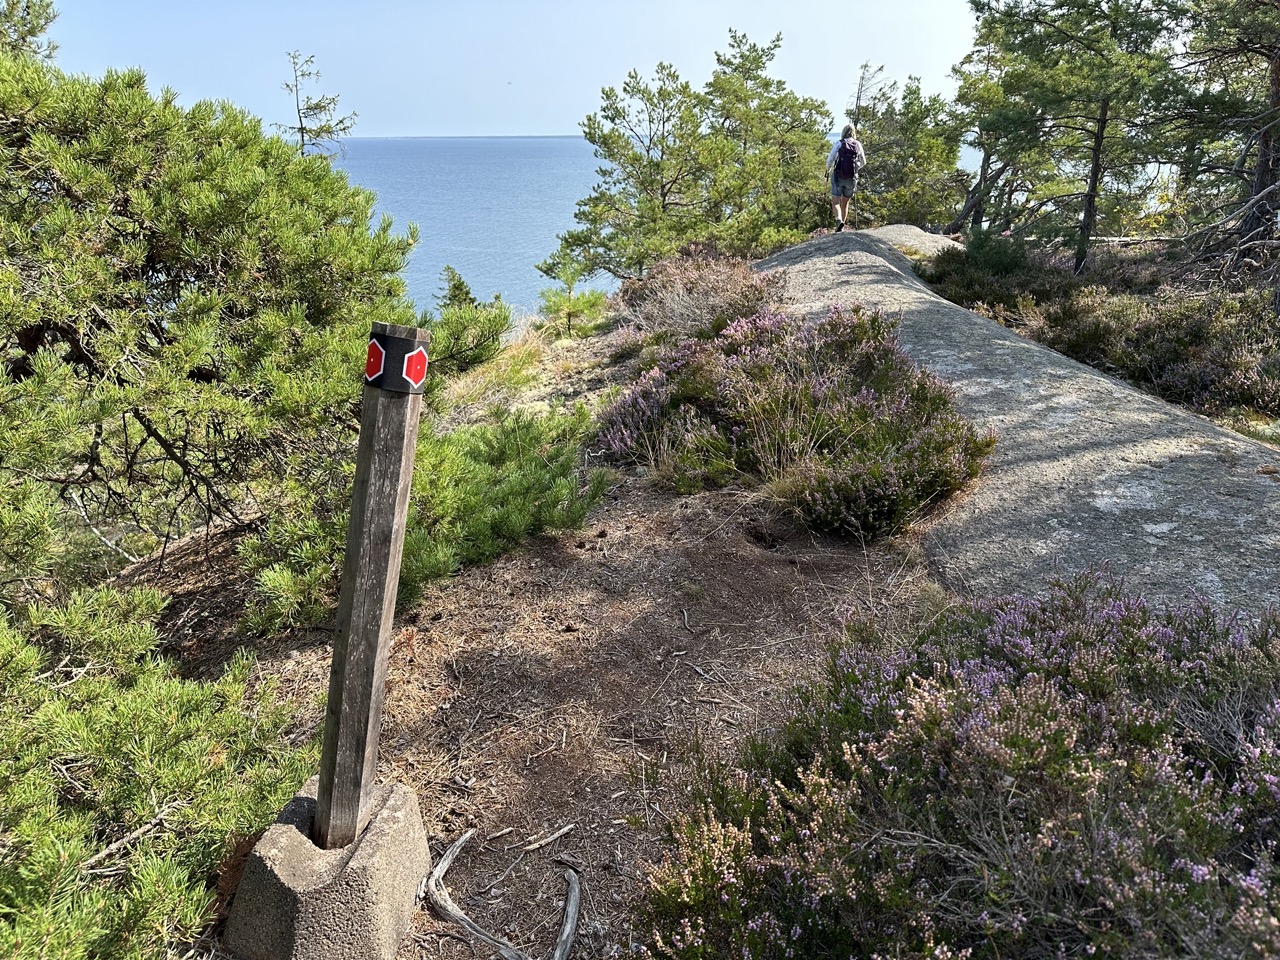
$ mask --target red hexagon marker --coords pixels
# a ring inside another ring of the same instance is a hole
[[[372,380],[383,374],[386,355],[386,351],[378,341],[371,339],[368,346],[365,371],[367,380]]]
[[[403,371],[403,378],[415,388],[421,387],[425,379],[428,365],[428,357],[424,348],[420,346],[405,356]]]

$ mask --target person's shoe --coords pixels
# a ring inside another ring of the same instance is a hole
[[[838,219],[834,232],[841,232],[844,228],[844,221]]]

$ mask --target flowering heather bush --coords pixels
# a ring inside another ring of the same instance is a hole
[[[812,323],[767,311],[736,320],[711,340],[684,339],[603,413],[600,441],[605,451],[619,459],[646,463],[670,476],[677,488],[686,491],[738,481],[759,482],[813,528],[864,536],[893,532],[975,476],[995,440],[975,434],[954,409],[951,393],[935,376],[918,370],[896,343],[893,322],[874,310],[835,307],[823,321]]]
[[[1274,857],[1280,814],[1280,618],[1270,614],[1254,625],[1221,616],[1203,601],[1160,611],[1094,574],[1054,583],[1043,598],[1003,598],[959,610],[945,623],[908,644],[889,643],[858,624],[832,658],[826,685],[799,698],[778,739],[754,742],[737,770],[714,770],[703,810],[676,825],[674,849],[652,874],[647,916],[655,928],[649,955],[670,958],[896,957],[1271,957],[1280,955],[1280,874]]]
[[[719,332],[734,320],[752,315],[778,296],[780,275],[755,273],[745,259],[712,255],[675,256],[657,263],[642,280],[628,280],[618,294],[620,320],[659,337],[709,336]]]
[[[1147,371],[1158,395],[1211,411],[1238,405],[1272,416],[1280,415],[1280,321],[1271,310],[1271,291],[1257,290],[1251,292],[1197,297],[1173,297],[1157,302],[1135,327],[1121,361],[1127,375],[1137,378]]]
[[[1043,308],[1023,305],[1028,335],[1082,361],[1098,365],[1145,386],[1163,398],[1212,413],[1239,406],[1273,416],[1280,415],[1280,322],[1270,309],[1270,291],[1200,294],[1167,288],[1154,298],[1109,295],[1103,288],[1087,287]]]

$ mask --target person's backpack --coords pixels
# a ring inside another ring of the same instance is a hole
[[[836,176],[841,179],[854,179],[861,167],[857,145],[857,141],[851,138],[842,139],[839,145],[835,166]]]

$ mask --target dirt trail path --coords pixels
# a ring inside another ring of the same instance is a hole
[[[1253,612],[1280,601],[1277,550],[1280,545],[1280,453],[1132,388],[935,296],[913,275],[910,262],[895,246],[927,253],[951,242],[914,228],[898,226],[819,237],[781,252],[758,265],[763,269],[786,267],[788,300],[793,310],[818,314],[836,302],[864,302],[901,315],[901,338],[910,355],[956,387],[963,412],[973,423],[996,431],[999,443],[982,480],[930,524],[923,540],[933,570],[949,588],[976,595],[1034,590],[1055,565],[1068,572],[1107,562],[1133,586],[1154,599],[1179,600],[1195,591],[1219,603]]]
[[[774,523],[738,493],[669,497],[640,477],[626,477],[582,531],[539,538],[518,553],[435,589],[405,622],[393,653],[380,771],[416,788],[437,856],[464,828],[477,827],[477,835],[446,878],[455,900],[485,930],[507,937],[533,957],[548,956],[558,931],[565,864],[581,870],[585,898],[574,958],[629,956],[634,939],[631,912],[646,865],[662,855],[668,819],[686,803],[690,763],[738,744],[748,732],[770,724],[788,690],[821,676],[827,644],[839,634],[844,618],[857,612],[891,624],[939,603],[908,543],[885,544],[870,550],[798,534]],[[417,939],[401,956],[473,956],[451,929],[423,909],[416,915]],[[571,824],[574,829],[547,847],[526,854],[522,848]]]

